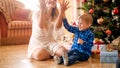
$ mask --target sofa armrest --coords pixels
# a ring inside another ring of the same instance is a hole
[[[1,38],[7,37],[7,28],[8,30],[7,26],[8,24],[5,19],[4,15],[0,12],[0,29],[1,33],[0,31],[1,35]]]
[[[4,18],[5,16],[5,20],[8,24],[9,21],[11,21],[11,19],[7,12],[6,12],[2,6],[0,6],[0,13],[3,14]]]
[[[8,30],[11,29],[31,29],[32,27],[32,23],[29,21],[12,21],[8,23]]]

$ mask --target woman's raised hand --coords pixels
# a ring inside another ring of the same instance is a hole
[[[54,8],[56,5],[56,0],[46,0],[45,3],[47,8]]]
[[[62,3],[60,3],[59,12],[60,14],[64,14],[65,12],[70,6],[68,6],[69,4],[69,2],[65,0],[62,0]]]
[[[41,11],[43,8],[46,8],[45,0],[39,0],[40,6]]]

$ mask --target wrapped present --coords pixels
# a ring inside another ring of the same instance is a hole
[[[92,51],[101,51],[101,49],[105,47],[105,44],[94,44],[93,48],[92,46]]]
[[[103,63],[116,63],[118,58],[118,51],[116,50],[114,50],[110,52],[105,50],[101,50],[100,55],[100,62]]]
[[[120,35],[119,37],[113,40],[111,44],[113,49],[120,50]]]
[[[107,44],[106,46],[106,50],[110,52],[110,51],[114,50],[112,48],[112,45],[111,44]]]
[[[93,42],[94,44],[93,48],[92,46],[92,51],[100,51],[104,45],[102,40],[97,38],[95,38]]]
[[[100,58],[100,53],[101,49],[105,48],[105,44],[101,44],[97,45],[99,44],[94,44],[94,46],[92,48],[92,57],[98,59]]]
[[[94,50],[96,51],[92,51],[92,58],[99,59],[100,57],[100,51],[98,50]]]

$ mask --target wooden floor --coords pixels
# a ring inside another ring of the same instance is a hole
[[[53,59],[48,60],[44,61],[40,61],[30,60],[27,58],[27,44],[25,45],[8,45],[4,46],[6,45],[2,46],[1,44],[0,49],[0,68],[116,68],[116,64],[112,63],[102,63],[102,65],[99,61],[99,59],[96,59],[92,58],[92,62],[91,63],[87,61],[85,62],[80,62],[75,64],[71,66],[57,65],[54,63]]]

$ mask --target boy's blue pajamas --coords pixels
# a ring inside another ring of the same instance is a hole
[[[85,53],[81,52],[80,52],[77,50],[70,50],[69,52],[68,50],[68,54],[67,52],[69,59],[68,57],[69,62],[68,60],[68,65],[72,65],[73,64],[77,61],[82,61],[80,62],[85,61],[87,61],[89,57],[89,55]],[[63,63],[63,59],[61,55],[60,60],[61,60],[60,64]]]
[[[80,52],[77,50],[70,50],[68,53],[68,58],[69,56],[68,61],[69,59],[69,65],[73,64],[77,61],[84,61],[88,60],[89,56],[88,54],[81,52]]]
[[[91,56],[92,52],[91,51],[93,44],[94,36],[93,32],[89,29],[84,30],[80,31],[78,27],[75,27],[68,24],[67,19],[63,19],[63,22],[64,26],[69,32],[74,33],[74,37],[72,46],[69,52],[68,53],[69,59],[69,63],[72,64],[76,62],[77,61],[84,61],[88,60],[89,56]],[[77,43],[78,41],[78,39],[81,39],[85,42],[83,44]]]

